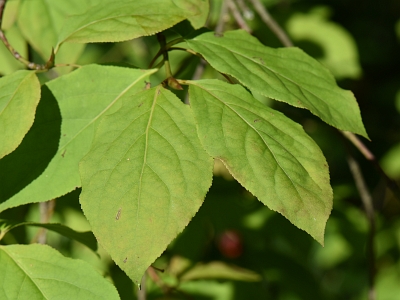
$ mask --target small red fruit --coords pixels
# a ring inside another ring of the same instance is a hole
[[[236,258],[240,257],[243,252],[243,246],[242,239],[240,235],[237,231],[233,230],[225,230],[220,236],[217,242],[218,247],[220,251],[225,257],[230,258]]]

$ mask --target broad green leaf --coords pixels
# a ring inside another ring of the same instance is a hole
[[[353,132],[368,137],[362,122],[358,105],[352,93],[338,87],[331,73],[318,62],[297,48],[287,48],[275,49],[264,46],[258,40],[242,30],[224,32],[224,37],[218,37],[211,33],[205,33],[191,40],[186,40],[189,48],[203,55],[206,60],[218,71],[231,75],[252,90],[263,95],[277,100],[286,102],[294,106],[307,109],[327,123],[339,129]]]
[[[20,223],[12,221],[0,219],[0,239],[8,232],[13,229],[20,226],[29,226],[40,227],[48,229],[48,230],[56,232],[66,237],[77,241],[83,244],[95,252],[97,249],[97,242],[92,232],[88,231],[89,232],[79,232],[74,230],[69,227],[56,223],[47,223],[25,222]]]
[[[34,121],[35,111],[40,99],[40,84],[34,72],[21,70],[7,76],[0,78],[0,159],[16,149],[29,129],[32,125]]]
[[[29,245],[18,245],[0,246],[0,280],[1,284],[0,293],[0,299],[27,299],[31,300],[54,299],[76,300],[101,299],[107,300],[116,299],[120,299],[117,291],[113,285],[105,279],[90,265],[84,261],[64,257],[56,250],[46,245],[34,244]]]
[[[103,247],[136,284],[140,283],[142,275],[154,260],[161,255],[168,245],[184,228],[199,209],[211,184],[213,162],[201,145],[197,135],[193,116],[189,107],[185,105],[169,91],[159,86],[139,93],[134,97],[126,96],[120,109],[113,114],[105,117],[98,127],[93,145],[90,151],[80,164],[80,170],[82,181],[81,206],[99,242]]]
[[[86,154],[90,148],[94,134],[94,130],[100,118],[105,114],[111,113],[119,108],[119,99],[124,95],[132,95],[145,88],[147,77],[157,70],[142,70],[110,66],[89,65],[47,83],[42,88],[42,99],[39,104],[35,122],[18,149],[0,161],[0,182],[4,183],[0,189],[0,211],[23,204],[45,201],[59,197],[73,190],[81,185],[78,167],[78,163]]]
[[[58,36],[63,25],[66,19],[69,15],[84,13],[91,5],[91,0],[74,0],[62,1],[40,0],[21,0],[18,18],[18,24],[22,32],[31,45],[42,57],[46,62],[51,54],[52,48],[55,48],[58,40]],[[79,57],[83,50],[84,45],[76,44],[69,44],[63,46],[57,54],[56,59],[56,63],[74,63]]]
[[[292,121],[280,113],[263,105],[256,100],[240,85],[232,85],[216,80],[189,81],[190,102],[194,113],[201,142],[210,155],[221,160],[235,178],[239,182],[269,208],[280,213],[295,225],[308,233],[323,245],[324,228],[332,208],[332,192],[329,182],[329,175],[328,166],[322,152],[312,139],[304,132],[300,125]]]
[[[202,279],[223,279],[227,280],[250,281],[261,281],[261,276],[255,272],[235,266],[226,264],[226,263],[218,261],[214,261],[206,264],[199,264],[195,266],[183,274],[183,276],[179,279],[182,281],[188,281]]]
[[[361,68],[359,61],[356,43],[350,33],[338,24],[327,20],[328,14],[327,8],[321,7],[312,10],[309,14],[297,13],[291,16],[286,25],[288,32],[295,41],[304,40],[314,42],[323,49],[323,56],[317,59],[332,72],[335,77],[339,79],[344,78],[359,78],[361,74]]]
[[[92,42],[115,42],[124,41],[142,36],[152,35],[166,29],[183,20],[188,18],[196,29],[204,24],[205,18],[205,10],[208,6],[208,2],[204,0],[136,0],[136,1],[124,0],[120,1],[106,1],[92,8],[86,13],[70,17],[63,27],[58,40],[60,45],[65,42],[85,43]]]

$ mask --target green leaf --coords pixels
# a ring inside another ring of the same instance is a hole
[[[124,41],[142,36],[152,35],[166,29],[183,20],[188,18],[191,22],[193,27],[197,28],[203,25],[205,20],[205,10],[208,6],[208,2],[203,0],[138,0],[134,1],[126,0],[120,1],[106,1],[94,7],[87,13],[70,17],[64,25],[59,37],[59,45],[65,42],[85,43],[92,42],[115,42]]]
[[[224,32],[224,37],[218,37],[211,33],[205,33],[191,40],[186,40],[189,48],[203,55],[206,60],[218,71],[231,75],[252,90],[263,95],[277,100],[286,102],[293,106],[307,109],[327,123],[339,129],[353,132],[368,137],[362,122],[358,105],[352,93],[338,87],[331,73],[318,62],[297,48],[287,48],[275,49],[264,46],[258,40],[242,30]]]
[[[46,61],[50,58],[51,52],[57,43],[60,31],[66,19],[69,15],[83,13],[90,7],[91,1],[87,0],[50,1],[44,0],[22,0],[19,9],[18,24],[23,34],[30,44],[40,55]],[[84,45],[76,44],[69,44],[62,47],[56,56],[56,63],[75,63],[84,49]]]
[[[189,82],[190,103],[194,113],[201,142],[210,155],[221,160],[235,178],[239,182],[269,208],[280,213],[295,225],[308,233],[323,245],[324,228],[332,207],[332,192],[329,182],[328,166],[322,152],[312,139],[304,132],[300,125],[292,121],[280,113],[263,105],[256,100],[240,85],[232,85],[216,80],[187,81]]]
[[[34,72],[22,70],[1,78],[0,79],[0,158],[1,158],[15,150],[21,142],[23,138],[34,122],[35,111],[40,99],[40,84]]]
[[[104,115],[113,112],[120,106],[119,99],[124,95],[132,95],[143,89],[148,76],[157,70],[142,70],[110,66],[89,65],[47,83],[42,88],[42,99],[39,104],[35,122],[18,149],[0,161],[0,182],[4,183],[0,192],[0,211],[23,204],[45,201],[59,197],[73,190],[81,185],[78,167],[78,163],[90,149],[95,129],[100,118]],[[60,129],[61,118],[63,120]]]
[[[142,276],[151,263],[162,254],[168,245],[186,226],[198,210],[211,184],[213,161],[204,150],[199,141],[190,108],[182,103],[173,93],[159,86],[139,93],[134,97],[124,97],[123,105],[116,113],[106,116],[98,127],[92,149],[79,165],[82,181],[81,206],[99,242],[115,261],[135,283],[139,284]]]
[[[0,299],[27,299],[31,300],[52,299],[78,300],[97,299],[120,299],[114,286],[100,275],[92,266],[83,261],[64,257],[56,250],[46,245],[34,244],[29,245],[18,245],[0,246],[0,280],[1,284],[0,295]]]
[[[83,244],[92,250],[97,252],[97,241],[94,236],[92,232],[88,231],[89,232],[79,232],[74,230],[69,227],[56,223],[47,223],[27,222],[23,222],[19,223],[8,220],[4,220],[0,219],[0,239],[8,232],[13,229],[20,226],[29,226],[40,227],[48,229],[48,230],[56,232],[66,237],[77,241]]]
[[[179,279],[182,281],[188,281],[202,279],[223,279],[227,280],[250,281],[260,281],[262,276],[252,271],[235,266],[226,264],[226,263],[218,261],[214,261],[206,264],[199,264],[195,266],[183,274],[183,276]]]

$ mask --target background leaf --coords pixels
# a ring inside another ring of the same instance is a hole
[[[269,208],[280,213],[298,227],[304,230],[323,245],[324,228],[332,208],[332,192],[329,182],[328,166],[322,152],[312,139],[302,130],[301,126],[287,118],[282,114],[263,105],[256,100],[240,85],[232,85],[216,80],[203,80],[199,81],[189,81],[190,102],[196,119],[199,136],[202,143],[210,155],[221,160],[236,179],[247,189]]]
[[[56,46],[59,34],[62,26],[69,15],[83,13],[92,5],[91,0],[78,0],[60,1],[38,0],[22,0],[18,12],[18,25],[30,45],[40,54],[44,61],[48,60],[51,54],[51,50]],[[74,63],[78,58],[84,49],[84,45],[76,44],[69,44],[63,46],[56,56],[56,63]]]
[[[0,220],[0,239],[8,232],[13,229],[20,226],[28,226],[41,227],[58,233],[66,237],[77,241],[83,244],[95,252],[97,249],[97,241],[94,236],[92,232],[89,231],[85,232],[80,232],[76,231],[69,227],[61,224],[53,223],[48,223],[26,222],[18,222],[6,220]]]
[[[300,43],[303,41],[313,42],[320,46],[324,56],[317,58],[321,63],[328,68],[337,79],[349,78],[356,79],[360,77],[362,72],[360,67],[357,46],[353,38],[347,30],[338,24],[328,20],[329,10],[327,7],[319,7],[312,9],[309,14],[297,13],[291,16],[286,25],[288,32],[295,41]]]
[[[91,42],[113,42],[124,41],[142,36],[152,35],[166,29],[183,20],[189,18],[194,28],[201,27],[205,21],[205,16],[208,9],[208,2],[204,0],[152,0],[132,1],[124,0],[119,2],[111,1],[106,1],[92,8],[89,13],[73,16],[68,19],[63,28],[58,39],[59,43],[70,42],[86,43]]]
[[[38,299],[80,299],[84,300],[91,299],[119,299],[118,293],[113,285],[103,277],[87,263],[80,260],[76,260],[64,257],[56,250],[46,245],[33,244],[29,245],[18,245],[0,246],[0,280],[1,284],[0,295],[0,299],[17,299],[28,298],[33,300]]]
[[[50,200],[68,193],[81,185],[78,168],[78,164],[90,148],[97,122],[104,114],[111,113],[120,107],[119,100],[124,94],[133,95],[144,88],[146,79],[156,70],[142,70],[109,66],[89,65],[47,83],[42,88],[41,114],[37,116],[34,124],[19,148],[14,153],[0,160],[0,180],[5,183],[0,191],[0,211],[23,204]],[[61,117],[63,121],[60,129]]]
[[[80,167],[82,182],[82,192],[80,198],[82,208],[98,240],[116,262],[136,284],[139,284],[142,276],[151,263],[162,254],[168,245],[184,228],[199,209],[211,184],[213,162],[202,147],[198,139],[192,114],[188,106],[184,105],[175,95],[159,86],[152,89],[144,91],[134,97],[125,96],[122,108],[115,113],[105,117],[98,127],[92,149],[82,161]]]
[[[189,48],[203,55],[206,60],[217,70],[237,78],[240,82],[256,92],[271,98],[289,103],[294,106],[307,109],[327,123],[339,129],[353,132],[368,137],[363,125],[357,103],[352,93],[341,89],[336,84],[333,76],[326,68],[298,48],[287,48],[275,49],[264,46],[258,40],[242,30],[224,32],[224,37],[218,37],[211,33],[206,33],[186,42]]]
[[[21,70],[7,76],[0,78],[0,159],[17,148],[33,123],[35,114],[35,111],[40,99],[40,84],[34,72]]]
[[[179,279],[183,281],[188,281],[202,279],[218,279],[246,281],[260,281],[261,279],[260,275],[252,271],[235,266],[226,264],[225,262],[215,261],[204,264],[199,264],[195,266],[183,274],[183,276]]]

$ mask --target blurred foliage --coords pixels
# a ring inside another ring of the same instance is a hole
[[[319,144],[330,166],[331,182],[334,192],[334,207],[326,229],[324,249],[304,232],[296,228],[280,215],[269,210],[233,180],[222,164],[216,161],[214,182],[201,208],[189,225],[154,264],[156,268],[166,269],[164,273],[153,269],[145,284],[149,299],[262,299],[296,300],[305,299],[366,299],[368,287],[368,264],[365,250],[369,226],[346,161],[346,145],[339,134],[306,111],[266,99],[259,99],[303,125],[308,134]],[[400,0],[377,1],[315,0],[268,0],[263,2],[280,25],[287,30],[294,43],[332,70],[341,87],[352,90],[358,101],[365,126],[372,142],[364,141],[377,157],[387,174],[400,183]],[[354,151],[374,200],[377,222],[376,245],[376,291],[378,300],[400,300],[400,202],[385,185],[377,170],[360,154]],[[88,44],[77,63],[123,64],[146,68],[158,49],[157,39],[153,36],[120,43]],[[48,243],[66,256],[86,260],[116,285],[122,299],[135,299],[137,291],[133,284],[102,249],[95,254],[83,245],[52,232],[48,232]],[[81,210],[78,200],[80,189],[57,199],[51,222],[58,222],[79,231],[89,231],[90,227]],[[180,279],[190,275],[199,263],[206,265],[217,261],[244,269],[237,280],[233,280],[232,275],[185,281]],[[182,79],[191,79],[200,60],[180,51],[171,51],[170,56],[172,71]],[[246,20],[259,40],[268,46],[281,47],[279,41],[256,14],[249,3],[245,2],[249,8]],[[0,214],[0,218],[21,221],[39,221],[38,203],[10,209]],[[41,229],[22,226],[11,231],[1,240],[1,244],[30,243]],[[219,20],[221,0],[212,0],[208,26],[212,29]],[[5,75],[20,67],[17,63],[3,63],[3,49],[0,48],[0,72]],[[11,43],[15,37],[16,49],[23,49],[24,45],[20,43],[18,29],[8,20]],[[215,71],[207,65],[202,78],[216,77]],[[220,243],[224,235],[235,233],[228,246]],[[42,83],[57,75],[57,69],[52,73],[40,75]],[[165,78],[162,69],[153,79],[152,84],[157,84]],[[226,21],[226,29],[238,28],[232,17]],[[258,281],[245,281],[244,274],[253,274]],[[184,101],[187,90],[175,92]],[[177,36],[173,31],[168,31],[168,40]],[[32,58],[39,56],[33,50],[29,49]],[[237,250],[238,255],[228,255]]]

